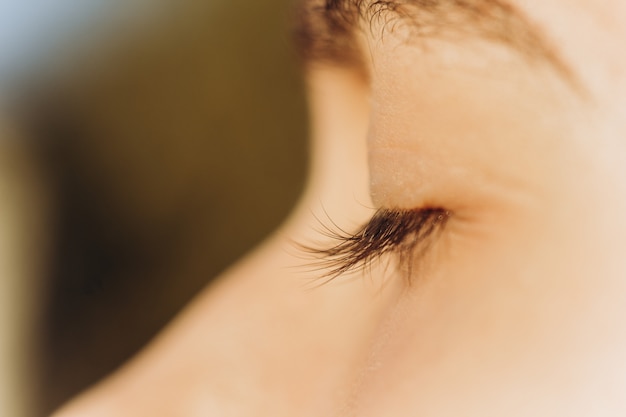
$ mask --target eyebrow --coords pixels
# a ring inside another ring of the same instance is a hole
[[[460,39],[480,39],[507,47],[531,62],[547,64],[572,83],[574,76],[568,65],[564,63],[540,28],[528,19],[524,13],[506,0],[301,0],[296,10],[294,36],[299,53],[305,65],[315,63],[326,63],[346,66],[357,65],[363,61],[354,35],[363,27],[373,29],[375,23],[383,22],[381,36],[387,31],[392,31],[398,23],[409,22],[413,38],[421,39],[447,39],[454,42]]]

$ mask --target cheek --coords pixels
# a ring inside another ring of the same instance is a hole
[[[621,209],[602,210],[603,216],[590,215],[603,205],[584,207],[582,198],[577,205],[555,206],[553,210],[520,217],[511,217],[508,222],[450,221],[426,267],[412,280],[415,284],[401,297],[378,334],[380,350],[373,355],[369,367],[372,371],[360,395],[365,400],[364,410],[381,410],[411,410],[417,415],[463,415],[467,416],[510,415],[510,407],[519,408],[520,415],[580,415],[563,412],[565,406],[575,412],[601,401],[616,401],[622,397],[604,398],[626,388],[626,362],[623,358],[626,347],[626,330],[622,318],[626,313],[626,266],[622,248],[626,247],[624,227],[614,221]]]

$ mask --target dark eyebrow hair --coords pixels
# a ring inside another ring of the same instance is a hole
[[[447,39],[454,42],[467,38],[481,39],[505,46],[532,62],[546,63],[571,82],[573,78],[572,71],[561,59],[540,29],[527,18],[524,13],[505,0],[301,0],[296,8],[294,34],[295,42],[303,62],[307,64],[323,62],[338,65],[355,65],[363,61],[354,35],[362,26],[372,28],[374,22],[383,22],[383,32],[393,30],[398,23],[409,22],[413,38],[421,39]]]

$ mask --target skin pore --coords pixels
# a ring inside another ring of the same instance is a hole
[[[569,77],[549,64],[497,41],[459,34],[413,41],[411,25],[382,19],[360,19],[352,47],[361,57],[348,63],[316,58],[307,64],[312,130],[312,167],[309,185],[293,215],[269,240],[204,291],[145,351],[109,378],[58,412],[54,417],[103,416],[483,416],[622,416],[626,410],[626,327],[622,324],[626,308],[626,171],[626,59],[620,52],[625,33],[626,7],[618,1],[544,0],[512,4],[554,45],[553,55],[569,69]],[[452,214],[424,256],[413,264],[408,280],[391,255],[365,269],[343,275],[320,287],[315,284],[323,272],[315,269],[292,242],[326,244],[318,228],[329,219],[343,229],[356,230],[379,208],[417,210],[432,207],[446,209]]]

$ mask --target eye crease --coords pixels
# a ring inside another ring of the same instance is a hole
[[[412,268],[426,253],[432,245],[433,241],[441,232],[452,215],[450,211],[440,208],[408,209],[379,209],[366,224],[354,233],[346,232],[333,223],[333,227],[323,226],[322,234],[334,242],[327,247],[317,248],[302,245],[302,249],[315,257],[314,265],[327,270],[320,278],[324,280],[323,284],[331,281],[343,274],[367,269],[375,262],[388,255],[396,256],[398,263],[398,268],[406,274],[408,279],[412,279]]]

